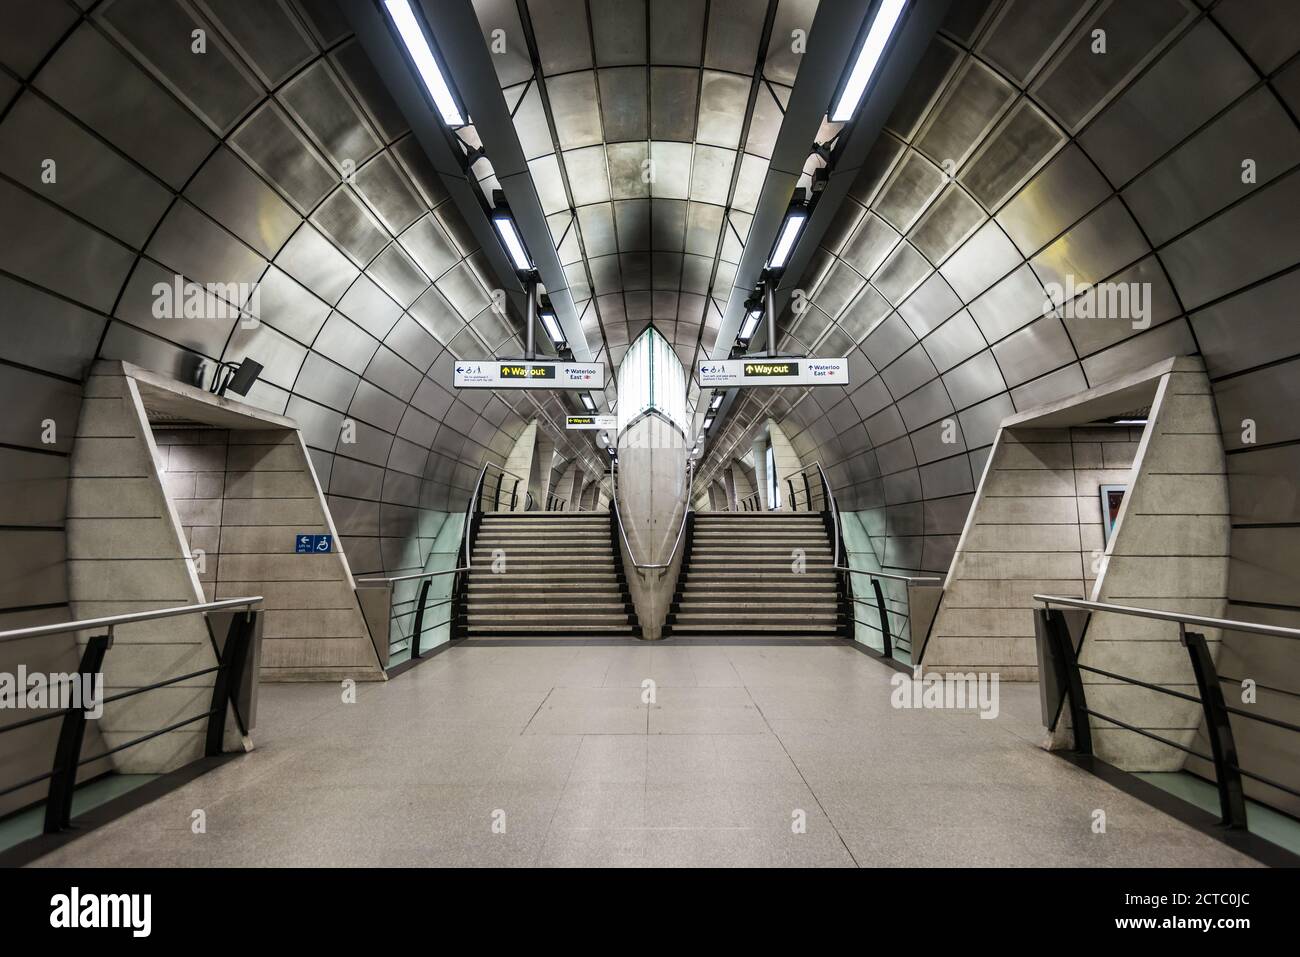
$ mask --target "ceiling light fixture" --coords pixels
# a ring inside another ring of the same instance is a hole
[[[447,126],[455,128],[467,125],[465,115],[448,80],[442,64],[434,51],[432,42],[410,5],[409,0],[383,0],[383,5],[390,20],[397,31],[437,111]]]
[[[803,228],[808,219],[809,212],[804,200],[803,190],[799,190],[787,211],[779,236],[770,256],[766,267],[769,272],[778,272],[784,270],[788,262]]]
[[[539,318],[547,334],[558,347],[565,342],[565,338],[559,326],[557,317],[553,309],[548,305],[542,306],[539,312]]]
[[[882,0],[855,54],[853,67],[841,87],[829,117],[832,122],[848,122],[854,117],[878,68],[887,45],[907,6],[908,0]]]
[[[595,412],[597,407],[589,393],[580,393],[579,398],[586,409],[590,412]]]
[[[521,274],[529,274],[535,271],[534,265],[527,251],[510,210],[498,202],[491,214],[492,222],[514,268]]]
[[[763,311],[760,309],[754,309],[748,313],[741,327],[738,338],[747,341],[752,338],[763,316]]]

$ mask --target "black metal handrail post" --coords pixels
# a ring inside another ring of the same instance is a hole
[[[421,657],[420,647],[426,603],[433,578],[425,578],[420,588],[414,620],[410,646],[412,659],[417,659]]]
[[[510,500],[510,511],[514,512],[517,508],[518,497],[517,494],[520,479],[515,478],[512,488]]]
[[[875,596],[879,617],[882,636],[883,657],[892,658],[892,638],[887,609],[881,585],[879,579],[873,576],[871,580]]]
[[[1093,753],[1088,711],[1077,654],[1063,613],[1058,609],[1035,609],[1035,614],[1039,615],[1050,650],[1058,688],[1062,689],[1068,695],[1074,739],[1074,749],[1078,754],[1089,755]],[[1055,730],[1055,722],[1050,729]]]
[[[224,739],[226,704],[235,702],[241,684],[258,613],[249,609],[241,614],[234,615],[230,623],[214,681],[211,710],[208,721],[205,749],[206,757],[221,755]],[[247,732],[242,719],[235,709],[241,732]]]
[[[493,511],[496,511],[500,509],[500,498],[505,472],[498,472],[498,480],[495,491]]]
[[[1235,829],[1246,829],[1247,822],[1243,785],[1239,770],[1236,746],[1220,681],[1204,635],[1187,631],[1180,624],[1180,637],[1189,654],[1211,745],[1223,825]]]
[[[44,833],[54,833],[70,827],[73,797],[88,711],[95,703],[83,701],[81,708],[70,708],[64,715],[56,748],[46,803],[44,825]],[[79,667],[79,675],[101,674],[104,658],[113,641],[111,627],[107,633],[91,637],[83,653]]]

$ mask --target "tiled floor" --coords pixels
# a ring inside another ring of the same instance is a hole
[[[360,685],[356,703],[344,704],[337,686],[265,685],[254,751],[42,859],[39,864],[143,866],[250,865],[879,865],[1224,866],[1251,864],[1249,859],[1038,748],[1036,688],[1003,684],[999,717],[982,720],[976,713],[894,709],[890,702],[892,669],[845,646],[705,644],[651,646],[458,646],[382,685]],[[192,833],[193,811],[205,811],[206,833]],[[1093,833],[1094,811],[1105,811],[1106,833]]]

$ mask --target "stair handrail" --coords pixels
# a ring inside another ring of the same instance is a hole
[[[616,522],[624,545],[635,567],[640,570],[657,570],[664,571],[671,567],[683,539],[687,524],[687,518],[694,510],[690,503],[690,489],[693,476],[693,463],[688,459],[687,468],[688,472],[686,510],[683,515],[682,522],[672,548],[666,561],[661,563],[643,563],[638,561],[629,543],[618,503],[618,471],[616,462],[611,465],[612,485],[612,494],[611,499]]]
[[[502,476],[509,475],[515,479],[516,483],[514,487],[517,493],[518,482],[523,481],[522,477],[492,462],[486,462],[481,469],[469,501],[466,507],[466,518],[463,534],[463,549],[465,557],[464,571],[468,571],[472,564],[470,556],[473,534],[473,522],[475,515],[482,511],[481,504],[481,497],[484,480],[489,469],[496,469]],[[500,480],[498,486],[498,500],[499,502]]]

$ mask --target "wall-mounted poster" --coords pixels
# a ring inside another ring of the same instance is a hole
[[[1109,541],[1116,520],[1126,492],[1126,485],[1100,485],[1101,508],[1104,532],[1104,541]]]

